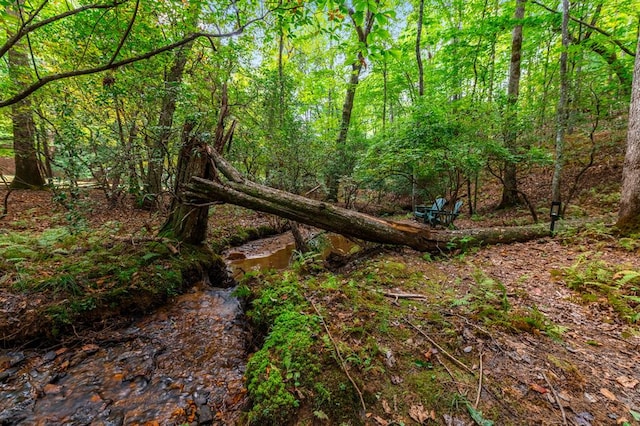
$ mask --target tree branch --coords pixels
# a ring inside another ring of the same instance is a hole
[[[114,62],[110,62],[95,67],[53,74],[40,78],[36,81],[8,99],[0,100],[0,108],[14,104],[24,99],[42,87],[52,82],[68,78],[86,75],[94,74],[151,58],[158,55],[175,49],[191,42],[199,38],[206,38],[210,39],[221,38],[228,38],[242,34],[246,28],[258,21],[262,20],[273,11],[269,10],[262,15],[248,21],[234,30],[224,33],[219,33],[215,34],[202,32],[195,32],[176,42],[163,46],[140,55],[135,56]]]
[[[46,1],[42,4],[40,8],[21,25],[21,28],[0,47],[0,57],[4,56],[8,50],[18,42],[22,38],[28,34],[42,27],[57,21],[84,11],[94,9],[108,9],[113,8],[125,3],[130,0],[122,0],[122,2],[114,1],[108,4],[92,4],[80,7],[51,17],[30,25],[29,24],[42,9],[46,3]]]
[[[39,80],[40,77],[37,66],[30,37],[27,34],[27,43],[30,55],[30,57],[34,70],[36,76]],[[20,3],[18,0],[17,5],[18,11],[18,15],[21,21],[23,27],[25,24],[25,20],[22,8]]]
[[[631,56],[635,57],[637,53],[627,47],[620,41],[614,38],[613,38],[612,34],[592,24],[570,15],[568,18],[575,22],[585,26],[603,35],[609,39],[612,43],[619,47],[626,53]],[[551,8],[535,0],[532,0],[532,3],[539,6],[552,13],[556,14],[560,13]]]
[[[120,42],[113,55],[108,64],[113,64],[113,63],[119,54],[123,46],[131,31],[135,21],[138,13],[140,0],[136,0],[136,2],[133,14],[128,26],[120,41]]]

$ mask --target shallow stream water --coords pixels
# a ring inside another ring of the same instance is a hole
[[[228,425],[236,423],[247,400],[243,377],[247,357],[246,346],[248,337],[242,309],[238,300],[232,295],[233,289],[214,288],[201,284],[193,287],[188,293],[178,296],[167,305],[124,329],[105,332],[77,347],[58,347],[42,350],[0,349],[0,425],[160,425],[203,424]],[[287,268],[294,244],[287,235],[250,243],[231,250],[227,255],[227,262],[235,277],[253,268]],[[345,252],[354,244],[340,237],[330,237],[334,251]]]
[[[33,351],[4,351],[0,356],[0,382],[0,425],[90,425],[181,424],[185,422],[233,424],[245,397],[243,378],[246,357],[245,346],[246,338],[239,304],[229,289],[195,288],[190,292],[180,296],[172,303],[123,330],[113,332],[104,340],[73,349],[65,348],[43,352]]]

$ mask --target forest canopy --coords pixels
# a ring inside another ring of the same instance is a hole
[[[75,185],[83,179],[97,179],[110,201],[132,193],[141,205],[174,188],[177,160],[187,122],[191,133],[212,143],[227,133],[225,156],[243,173],[259,183],[301,194],[320,186],[332,200],[341,199],[347,204],[358,190],[413,196],[413,203],[429,202],[441,194],[456,198],[466,193],[473,211],[479,175],[495,177],[521,202],[518,181],[528,167],[553,164],[558,128],[558,104],[564,80],[568,92],[563,134],[578,160],[586,164],[606,141],[593,139],[593,133],[624,128],[631,89],[638,24],[638,0],[572,1],[563,26],[563,6],[557,2],[476,0],[470,1],[319,0],[255,1],[156,1],[132,0],[59,2],[22,0],[1,2],[0,24],[4,42],[0,47],[0,135],[3,142],[13,140],[18,180],[33,187],[61,179]],[[565,198],[572,196],[569,183],[561,187]],[[33,129],[25,134],[14,134],[16,128]],[[566,54],[566,68],[559,58]]]

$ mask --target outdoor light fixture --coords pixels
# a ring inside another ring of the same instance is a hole
[[[561,212],[561,202],[559,201],[552,201],[550,211],[551,222],[550,226],[550,230],[553,234],[554,230],[555,223],[559,218],[560,220]]]

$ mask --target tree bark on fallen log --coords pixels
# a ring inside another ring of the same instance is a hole
[[[495,228],[464,230],[435,230],[416,222],[401,222],[382,219],[320,201],[310,199],[255,183],[245,178],[235,169],[217,152],[210,150],[209,154],[215,165],[215,169],[227,179],[223,182],[219,179],[211,180],[194,176],[183,195],[193,202],[224,202],[263,212],[272,214],[322,229],[368,241],[386,244],[404,245],[420,251],[438,252],[485,244],[507,243],[530,240],[550,235],[548,225],[544,224],[506,228]]]

